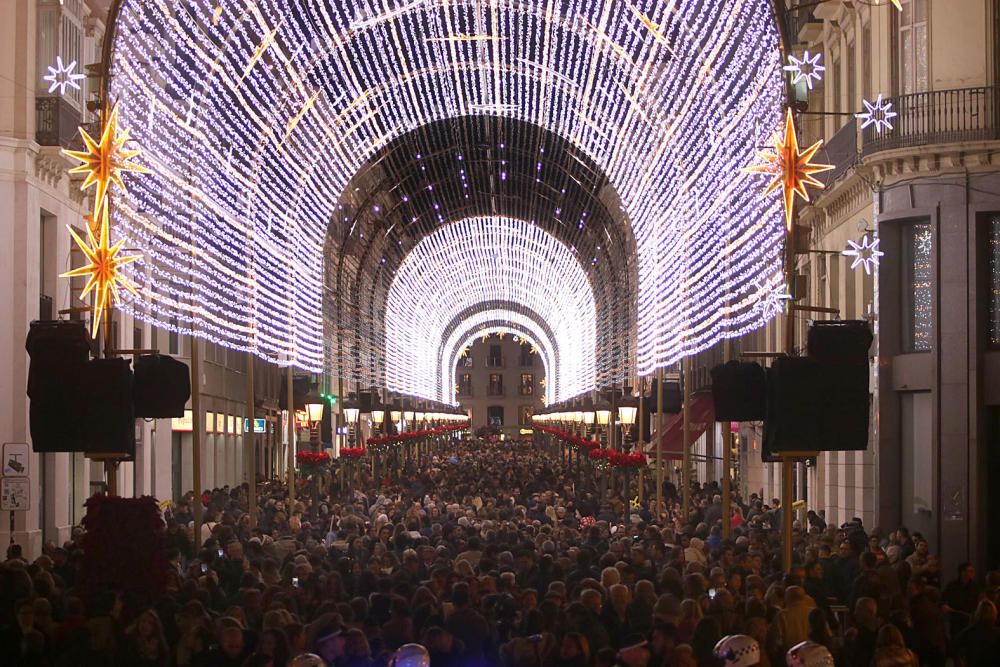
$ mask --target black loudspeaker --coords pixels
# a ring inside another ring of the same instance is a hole
[[[311,388],[311,381],[309,377],[293,378],[293,401],[295,410],[301,410],[305,409],[307,396]],[[284,376],[280,383],[279,396],[279,409],[283,410],[287,408],[287,378]],[[287,373],[287,369],[283,372]]]
[[[84,450],[82,422],[86,407],[83,400],[86,396],[83,377],[88,362],[91,343],[90,337],[82,321],[45,321],[31,323],[26,342],[30,360],[26,395],[30,398],[29,423],[33,449],[37,452],[75,452]]]
[[[841,364],[850,363],[868,364],[868,352],[874,338],[869,325],[866,321],[852,320],[850,321],[817,321],[810,326],[807,339],[808,354],[810,358],[820,362]]]
[[[88,364],[85,373],[85,394],[80,397],[86,404],[83,426],[86,452],[123,454],[135,456],[135,439],[133,407],[133,377],[129,360],[120,358],[91,360]]]
[[[673,414],[679,414],[682,410],[683,397],[680,383],[673,381],[665,381],[663,389],[663,412]],[[658,383],[658,378],[653,378],[651,384],[651,390],[647,398],[646,404],[650,412],[655,412],[657,407]]]
[[[334,416],[329,401],[323,399],[323,412],[320,424],[320,442],[325,443],[333,443],[333,424]]]
[[[777,453],[785,451],[864,451],[868,444],[869,417],[868,364],[851,363],[837,364],[820,362],[810,358],[777,358],[767,373],[767,412],[763,445],[765,460]]]
[[[133,395],[134,416],[141,418],[156,418],[183,417],[186,404],[191,394],[190,370],[186,364],[170,356],[156,354],[137,357],[134,364]]]
[[[713,368],[710,372],[712,380],[712,392],[716,421],[760,421],[766,419],[767,393],[767,382],[764,369],[758,363],[731,361]]]
[[[644,442],[651,442],[653,416],[656,412],[658,399],[658,378],[652,378],[651,389],[644,402],[647,417],[644,421],[641,437]],[[681,385],[677,382],[665,381],[663,389],[663,410],[665,414],[679,414],[682,410],[682,396]]]

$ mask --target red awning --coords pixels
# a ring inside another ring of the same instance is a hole
[[[693,445],[714,423],[714,405],[712,396],[710,392],[696,392],[691,395],[691,405],[689,413],[689,423],[688,446]],[[683,454],[683,413],[665,416],[662,443],[664,458],[681,458]],[[655,460],[656,454],[655,440],[646,455]]]

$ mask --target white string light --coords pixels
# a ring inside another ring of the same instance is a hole
[[[422,240],[407,256],[394,276],[386,301],[386,385],[389,390],[436,400],[445,400],[452,383],[454,355],[462,347],[457,337],[468,337],[470,329],[485,322],[487,316],[523,326],[540,338],[542,322],[554,333],[554,340],[546,340],[544,347],[558,353],[558,381],[553,396],[557,401],[592,389],[595,373],[596,306],[587,276],[572,251],[539,227],[523,221],[500,218],[471,218],[444,226]],[[480,312],[466,318],[455,327],[451,340],[442,340],[454,320],[478,306],[497,302],[511,305],[494,313]]]
[[[129,269],[143,296],[131,313],[170,330],[190,330],[219,344],[311,370],[323,368],[323,246],[332,211],[352,176],[391,140],[430,122],[475,114],[499,115],[533,123],[573,142],[605,172],[637,243],[637,367],[642,374],[763,324],[753,282],[780,267],[782,224],[777,199],[760,200],[754,178],[739,171],[777,123],[783,85],[777,33],[768,0],[640,0],[631,10],[595,0],[458,0],[444,5],[426,0],[311,2],[304,0],[193,0],[183,3],[124,0],[118,19],[110,95],[121,102],[123,122],[146,149],[159,179],[131,179],[114,212],[115,226],[145,257]],[[424,374],[421,381],[437,383],[437,375]],[[561,356],[560,374],[570,371]],[[586,386],[577,378],[565,386]]]

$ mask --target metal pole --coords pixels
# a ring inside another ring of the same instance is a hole
[[[689,444],[690,420],[690,357],[685,357],[682,366],[683,400],[682,448],[682,500],[683,522],[687,521],[690,513],[691,495],[691,477],[690,473],[691,463],[691,454]]]
[[[723,539],[729,539],[731,532],[731,459],[733,436],[729,422],[723,422],[724,435],[722,442],[722,464],[723,468],[722,481],[722,533]],[[724,359],[727,363],[731,358],[731,340],[727,338],[724,344]]]
[[[657,386],[657,411],[656,434],[656,497],[658,513],[663,511],[663,456],[662,439],[663,409],[664,373],[662,366],[658,371]]]
[[[794,502],[793,476],[795,471],[795,461],[791,458],[783,458],[782,464],[782,549],[784,569],[786,573],[791,571],[793,554],[792,541],[792,506]],[[785,279],[794,300],[794,262],[796,238],[795,237],[796,218],[793,214],[792,223],[786,233],[785,262]],[[795,333],[794,310],[789,303],[785,316],[785,353],[791,356],[794,352],[795,344]]]
[[[288,441],[287,462],[287,477],[289,500],[289,504],[294,503],[296,497],[295,488],[295,423],[293,385],[293,368],[290,359],[287,368],[287,412],[288,416],[287,423],[287,437]],[[293,509],[289,506],[289,518]]]
[[[257,464],[255,434],[255,404],[254,371],[254,358],[251,352],[247,351],[246,356],[247,369],[246,374],[247,408],[247,426],[244,430],[244,447],[245,469],[248,475],[248,505],[250,528],[255,530],[257,523],[256,508],[257,504],[256,495],[256,474]]]
[[[191,345],[192,427],[192,484],[194,492],[193,505],[194,514],[193,533],[193,543],[195,554],[199,551],[201,544],[201,529],[203,521],[202,494],[202,464],[201,460],[204,424],[203,414],[201,410],[201,377],[200,366],[201,344],[199,338],[195,336],[192,327]]]

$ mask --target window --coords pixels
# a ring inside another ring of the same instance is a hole
[[[916,352],[929,351],[932,345],[933,325],[933,296],[932,292],[933,258],[933,236],[930,222],[912,222],[903,227],[903,298],[904,311],[902,320],[903,326],[903,348],[905,352]]]
[[[529,426],[532,424],[533,410],[533,406],[529,405],[521,405],[519,408],[519,425],[524,426]]]
[[[490,345],[487,363],[487,366],[493,368],[499,368],[503,366],[503,360],[501,348],[501,345],[496,344]]]
[[[845,74],[847,86],[846,112],[851,112],[857,109],[861,105],[857,98],[857,81],[858,77],[857,68],[856,42],[852,42],[847,45],[846,73]],[[842,125],[843,121],[838,121],[838,125]]]
[[[503,378],[502,374],[489,374],[489,385],[488,394],[491,396],[502,396],[504,392],[503,389]]]
[[[458,390],[459,395],[466,396],[472,396],[472,377],[470,373],[463,373],[459,375]]]
[[[872,82],[872,58],[868,56],[872,55],[872,34],[871,23],[870,20],[864,23],[862,33],[862,65],[863,69],[862,78],[862,94],[864,99],[871,100]]]
[[[1000,213],[989,217],[987,233],[988,307],[988,342],[991,347],[1000,347]]]
[[[523,396],[529,396],[533,395],[534,385],[533,374],[527,373],[522,373],[520,376],[520,384],[519,393]]]
[[[899,15],[898,66],[899,87],[902,94],[909,94],[928,90],[928,43],[927,34],[928,0],[902,0],[902,11]]]
[[[487,409],[487,425],[495,427],[504,427],[504,406],[489,406]]]
[[[840,65],[840,57],[835,57],[832,62],[829,71],[829,82],[831,90],[831,95],[830,97],[832,106],[831,111],[837,113],[841,111]]]
[[[473,359],[471,353],[467,352],[465,355],[460,357],[457,365],[460,368],[473,368]]]
[[[520,351],[520,365],[523,367],[532,367],[534,364],[534,355],[532,346],[526,344],[521,346]]]

